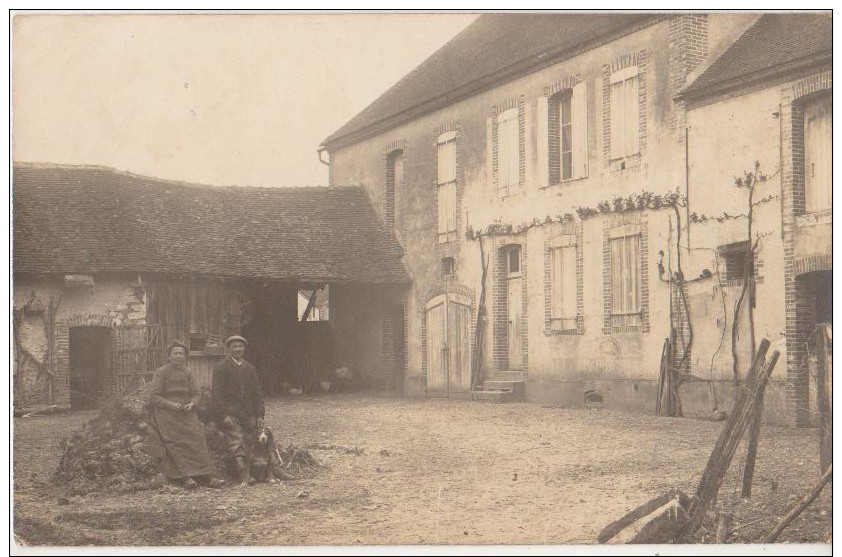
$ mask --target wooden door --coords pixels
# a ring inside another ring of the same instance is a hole
[[[113,377],[112,391],[119,395],[129,392],[150,380],[155,369],[163,364],[164,355],[162,348],[162,339],[159,325],[126,325],[112,328]]]
[[[523,364],[522,319],[522,277],[518,276],[510,276],[507,280],[508,284],[507,309],[508,329],[507,327],[508,339],[508,356],[509,362],[508,369],[514,371],[522,370]]]
[[[433,397],[449,397],[459,393],[469,393],[471,385],[471,348],[470,337],[471,315],[471,303],[468,297],[452,293],[438,296],[429,301],[426,308],[427,318],[427,380],[426,387],[427,395]]]
[[[447,375],[448,362],[447,353],[447,297],[443,295],[430,300],[426,307],[427,323],[427,376],[426,389],[428,394],[432,396],[447,396],[447,388],[448,384]]]
[[[465,296],[451,295],[448,299],[448,320],[447,325],[449,382],[448,386],[450,395],[457,393],[469,393],[471,386],[471,348],[470,335],[471,315],[470,300]]]

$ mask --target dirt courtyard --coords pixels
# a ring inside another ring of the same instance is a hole
[[[640,504],[675,487],[692,494],[724,422],[659,417],[597,409],[561,409],[528,404],[501,404],[436,400],[418,401],[351,394],[289,397],[267,401],[267,420],[279,443],[305,447],[324,464],[304,479],[247,488],[201,489],[188,492],[166,488],[130,493],[94,493],[73,497],[48,481],[60,456],[59,441],[82,426],[92,412],[14,419],[14,532],[19,545],[173,545],[253,545],[592,544],[603,527]],[[735,513],[734,541],[761,539],[818,480],[818,431],[811,429],[764,427],[760,442],[752,501],[738,501],[736,475],[740,470],[745,449],[740,447],[720,493],[720,502],[733,502]],[[832,485],[784,532],[779,541],[826,543],[832,531]]]

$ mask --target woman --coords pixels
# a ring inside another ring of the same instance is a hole
[[[156,370],[148,391],[150,414],[150,426],[146,440],[146,451],[159,459],[159,468],[171,482],[183,485],[187,489],[194,489],[201,483],[217,489],[223,485],[223,480],[213,477],[214,472],[205,440],[204,429],[198,418],[196,407],[200,397],[200,391],[195,385],[189,371],[186,367],[187,347],[179,341],[173,341],[168,350],[168,363]]]

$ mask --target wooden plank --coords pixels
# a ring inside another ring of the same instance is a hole
[[[690,519],[681,536],[686,539],[698,529],[704,519],[706,512],[717,496],[723,480],[750,419],[756,410],[759,396],[764,390],[770,374],[774,368],[780,355],[778,351],[774,352],[768,361],[763,363],[770,344],[767,338],[762,340],[749,372],[746,383],[740,391],[738,398],[710,456],[701,480],[697,488],[690,513]]]
[[[830,324],[820,324],[821,330],[818,335],[817,358],[817,386],[818,408],[820,419],[819,425],[820,445],[820,469],[823,474],[830,466],[832,462],[832,347],[832,330]]]

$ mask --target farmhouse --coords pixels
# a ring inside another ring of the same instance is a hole
[[[767,391],[765,419],[806,424],[810,407],[807,339],[816,324],[831,316],[829,187],[831,18],[826,14],[543,14],[485,14],[323,142],[320,156],[329,156],[331,185],[363,188],[385,226],[392,229],[406,251],[404,261],[413,280],[405,304],[406,323],[383,321],[383,338],[403,335],[406,356],[405,393],[411,396],[487,399],[516,399],[568,406],[598,404],[638,411],[704,415],[730,406],[733,392],[748,368],[752,339],[769,338],[784,354]],[[754,229],[747,237],[748,190],[734,184],[746,172],[765,173],[757,187]],[[744,246],[761,236],[750,258]],[[742,296],[742,312],[733,310]]]

